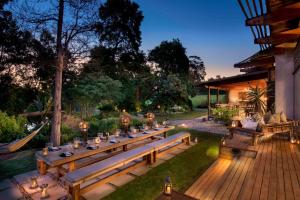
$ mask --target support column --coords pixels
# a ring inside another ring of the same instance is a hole
[[[292,75],[294,67],[294,60],[293,55],[292,53],[288,53],[286,52],[285,54],[275,55],[275,60],[276,64],[275,71],[275,109],[276,113],[285,112],[288,118],[292,119],[294,118],[293,114],[294,106],[294,94],[293,90],[294,86],[294,79]]]
[[[210,103],[211,99],[210,94],[210,89],[211,89],[209,85],[208,87],[208,94],[207,98],[208,104],[207,102],[208,108],[208,118],[209,118],[211,114],[210,111]]]

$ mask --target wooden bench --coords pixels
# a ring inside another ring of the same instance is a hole
[[[85,188],[81,188],[80,185],[92,179],[100,176],[113,170],[124,167],[131,162],[138,159],[142,158],[146,159],[148,164],[152,164],[156,159],[157,152],[161,149],[174,143],[181,141],[186,142],[184,143],[189,144],[190,140],[190,133],[178,133],[167,138],[133,149],[119,154],[104,160],[68,173],[65,175],[65,179],[69,186],[69,192],[73,200],[79,200],[81,191]]]

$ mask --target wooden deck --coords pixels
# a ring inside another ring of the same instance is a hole
[[[246,157],[242,157],[231,160],[220,158],[187,190],[185,194],[195,198],[203,200],[218,199],[225,199],[256,200],[260,199],[265,200],[270,199],[275,199],[279,200],[284,199],[288,199],[295,200],[300,199],[300,152],[298,147],[289,143],[288,141],[274,140],[256,146],[255,149],[257,152],[256,158]]]

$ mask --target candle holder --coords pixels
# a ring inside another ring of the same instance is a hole
[[[165,179],[164,190],[164,194],[170,196],[172,191],[172,185],[170,176],[167,176]]]
[[[34,189],[38,188],[38,185],[37,178],[38,177],[34,176],[32,177],[31,178],[31,182],[30,189]]]
[[[49,152],[48,147],[44,147],[46,148],[43,148],[43,152],[42,150],[43,156],[47,156],[48,154],[48,150]]]
[[[84,144],[85,145],[87,144],[88,134],[88,130],[89,126],[88,122],[82,121],[79,123],[79,128],[83,136]]]
[[[75,138],[73,142],[73,147],[74,149],[78,149],[80,144],[79,145],[80,142],[78,138]]]
[[[48,190],[48,184],[42,184],[40,188],[41,188],[41,199],[45,199],[49,197]]]

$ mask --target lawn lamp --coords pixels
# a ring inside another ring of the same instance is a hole
[[[87,144],[88,134],[88,130],[89,126],[88,122],[82,121],[79,123],[79,128],[83,136],[84,144],[85,145]]]
[[[151,130],[153,128],[154,118],[155,120],[155,115],[154,114],[149,112],[150,113],[148,113],[145,115],[147,123],[147,124],[150,128]]]
[[[167,195],[171,195],[172,189],[172,185],[170,176],[168,176],[165,178],[164,189],[164,194]]]

